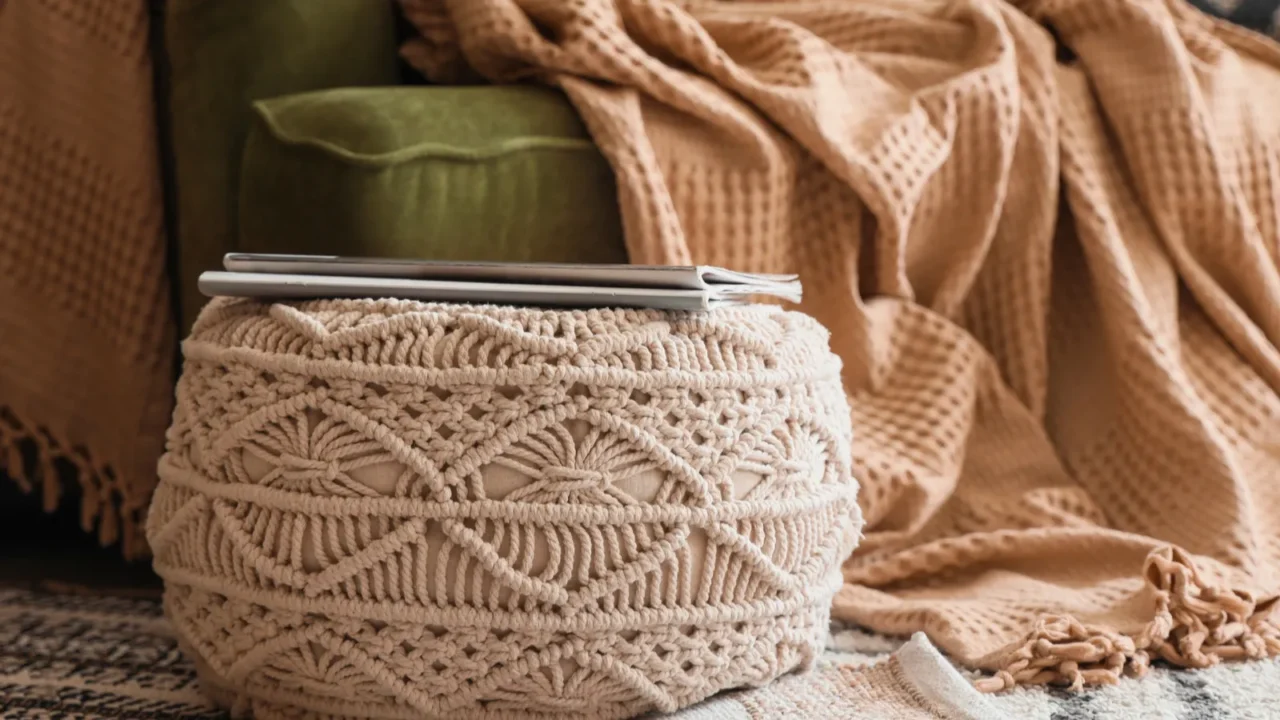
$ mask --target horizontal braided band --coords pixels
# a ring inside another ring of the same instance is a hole
[[[850,470],[849,411],[825,330],[805,316],[765,306],[692,314],[631,310],[558,311],[380,301],[319,301],[284,305],[220,299],[207,307],[184,346],[186,362],[147,530],[157,569],[166,581],[166,610],[213,696],[242,710],[278,717],[627,717],[652,709],[671,711],[728,688],[759,684],[813,661],[825,637],[829,604],[862,525]]]

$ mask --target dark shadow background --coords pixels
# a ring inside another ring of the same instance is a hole
[[[158,596],[161,582],[151,569],[149,560],[125,562],[119,544],[104,548],[98,544],[96,532],[85,532],[80,526],[80,501],[78,487],[74,480],[65,484],[59,507],[54,513],[44,513],[38,489],[30,494],[23,492],[10,478],[0,475],[0,586],[63,592],[88,592],[112,594]]]

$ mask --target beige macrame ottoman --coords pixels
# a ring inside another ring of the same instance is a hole
[[[258,718],[336,716],[370,718],[627,717],[652,709],[671,711],[728,688],[757,685],[814,661],[827,630],[828,607],[861,526],[850,469],[849,412],[825,330],[807,316],[762,306],[690,314],[624,310],[554,311],[389,301],[317,301],[293,305],[220,300],[207,307],[184,346],[186,363],[147,530],[170,618],[210,693],[235,710]]]

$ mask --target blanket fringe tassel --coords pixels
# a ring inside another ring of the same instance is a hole
[[[64,482],[77,481],[81,489],[81,527],[87,533],[93,533],[96,525],[98,540],[104,547],[122,540],[122,551],[127,560],[147,555],[146,543],[141,534],[142,518],[121,507],[117,480],[111,468],[94,462],[86,450],[61,442],[46,429],[24,422],[8,408],[0,406],[0,476],[6,476],[25,492],[32,493],[38,487],[45,512],[55,512],[63,496]]]
[[[1104,627],[1085,625],[1068,616],[1050,615],[1041,619],[1024,644],[1009,653],[1004,668],[974,683],[982,692],[998,692],[1020,684],[1062,684],[1078,690],[1087,685],[1115,684],[1124,675],[1139,677],[1147,673],[1152,659],[1161,659],[1183,668],[1207,668],[1224,660],[1255,659],[1280,655],[1280,625],[1271,615],[1277,604],[1276,596],[1261,600],[1246,591],[1214,587],[1204,581],[1189,555],[1180,549],[1168,546],[1152,551],[1145,562],[1144,577],[1156,600],[1154,619],[1134,637]]]

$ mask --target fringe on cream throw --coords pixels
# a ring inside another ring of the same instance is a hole
[[[855,473],[862,481],[867,537],[844,567],[846,585],[834,602],[834,615],[888,633],[922,630],[964,664],[994,670],[984,689],[1039,682],[1103,683],[1144,670],[1154,657],[1191,667],[1280,653],[1274,618],[1280,551],[1280,52],[1274,42],[1202,16],[1181,0],[954,0],[801,0],[763,3],[684,0],[401,0],[420,33],[403,54],[433,80],[447,82],[471,69],[498,83],[534,79],[564,88],[616,171],[629,251],[638,263],[715,263],[752,271],[799,271],[807,287],[804,309],[832,329],[853,411]]]
[[[0,3],[0,472],[29,491],[39,487],[47,510],[58,506],[66,481],[79,482],[83,525],[106,543],[122,540],[126,556],[145,554],[142,520],[156,481],[155,464],[160,453],[171,406],[174,343],[165,256],[146,3],[141,0],[12,0]]]

